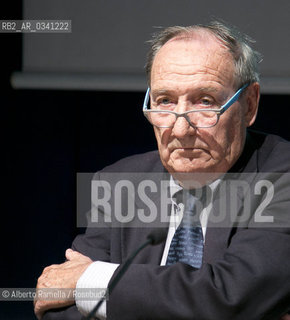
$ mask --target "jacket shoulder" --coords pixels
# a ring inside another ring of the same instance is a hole
[[[257,152],[257,157],[258,171],[279,172],[290,172],[290,142],[277,135],[269,134],[258,133],[254,133],[254,138],[256,141],[260,141],[259,146]]]

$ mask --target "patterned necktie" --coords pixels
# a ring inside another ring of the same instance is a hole
[[[201,225],[199,219],[199,215],[197,214],[196,205],[197,198],[187,191],[183,191],[184,195],[184,211],[183,218],[179,226],[176,230],[169,249],[166,265],[171,265],[179,261],[192,266],[196,268],[200,268],[202,264],[203,248],[203,235]]]

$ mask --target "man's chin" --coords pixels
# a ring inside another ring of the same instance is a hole
[[[188,157],[183,157],[181,158],[173,159],[170,161],[168,161],[168,167],[170,172],[174,173],[194,173],[207,172],[211,171],[214,166],[210,160],[211,159],[204,159]]]

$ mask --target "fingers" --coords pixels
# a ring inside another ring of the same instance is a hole
[[[92,262],[92,260],[88,257],[78,252],[71,249],[67,249],[65,253],[66,259],[70,261],[73,260],[78,260],[84,262]]]
[[[287,314],[283,316],[280,320],[290,320],[290,314]]]
[[[45,311],[54,308],[58,308],[70,305],[74,303],[74,297],[70,294],[75,288],[78,280],[85,270],[93,262],[90,258],[78,252],[71,249],[67,249],[65,254],[68,261],[61,264],[56,264],[46,267],[38,279],[36,288],[47,294],[51,294],[53,298],[43,298],[37,293],[34,303],[35,309],[35,313],[38,319],[41,319]],[[53,292],[63,293],[55,299]]]
[[[50,306],[50,305],[47,301],[39,300],[35,300],[34,303],[34,312],[38,320],[40,320],[42,317],[45,311],[49,310]]]
[[[76,251],[73,250],[69,248],[69,249],[66,250],[65,255],[66,259],[71,260],[77,257],[78,257],[78,253],[80,256],[81,254]]]
[[[36,296],[34,302],[34,311],[36,316],[38,320],[40,320],[45,312],[50,309],[60,308],[66,306],[72,305],[74,302],[73,292],[74,286],[74,282],[70,283],[71,278],[72,280],[72,276],[69,272],[68,278],[65,277],[66,271],[63,273],[64,264],[59,265],[52,265],[45,268],[40,276],[37,281],[36,289]]]
[[[50,309],[54,309],[72,305],[73,304],[74,304],[73,292],[71,290],[71,294],[67,293],[69,292],[64,290],[60,296],[61,291],[57,290],[53,291],[53,288],[50,292],[45,290],[45,294],[51,298],[43,299],[40,293],[40,298],[37,293],[34,303],[34,310],[36,317],[40,320],[45,312]],[[53,298],[53,293],[62,297],[64,298],[60,300]]]
[[[37,301],[34,305],[34,312],[38,320],[41,320],[44,313],[45,312],[41,310],[41,306],[40,308],[38,302]]]

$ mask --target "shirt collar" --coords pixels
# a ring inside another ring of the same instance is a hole
[[[176,205],[176,195],[180,190],[184,190],[183,189],[180,185],[177,180],[174,179],[172,175],[170,175],[169,189],[169,193],[171,198],[174,204],[175,203]],[[208,186],[211,190],[211,191],[213,195],[215,191],[222,179],[220,177],[209,184]]]

